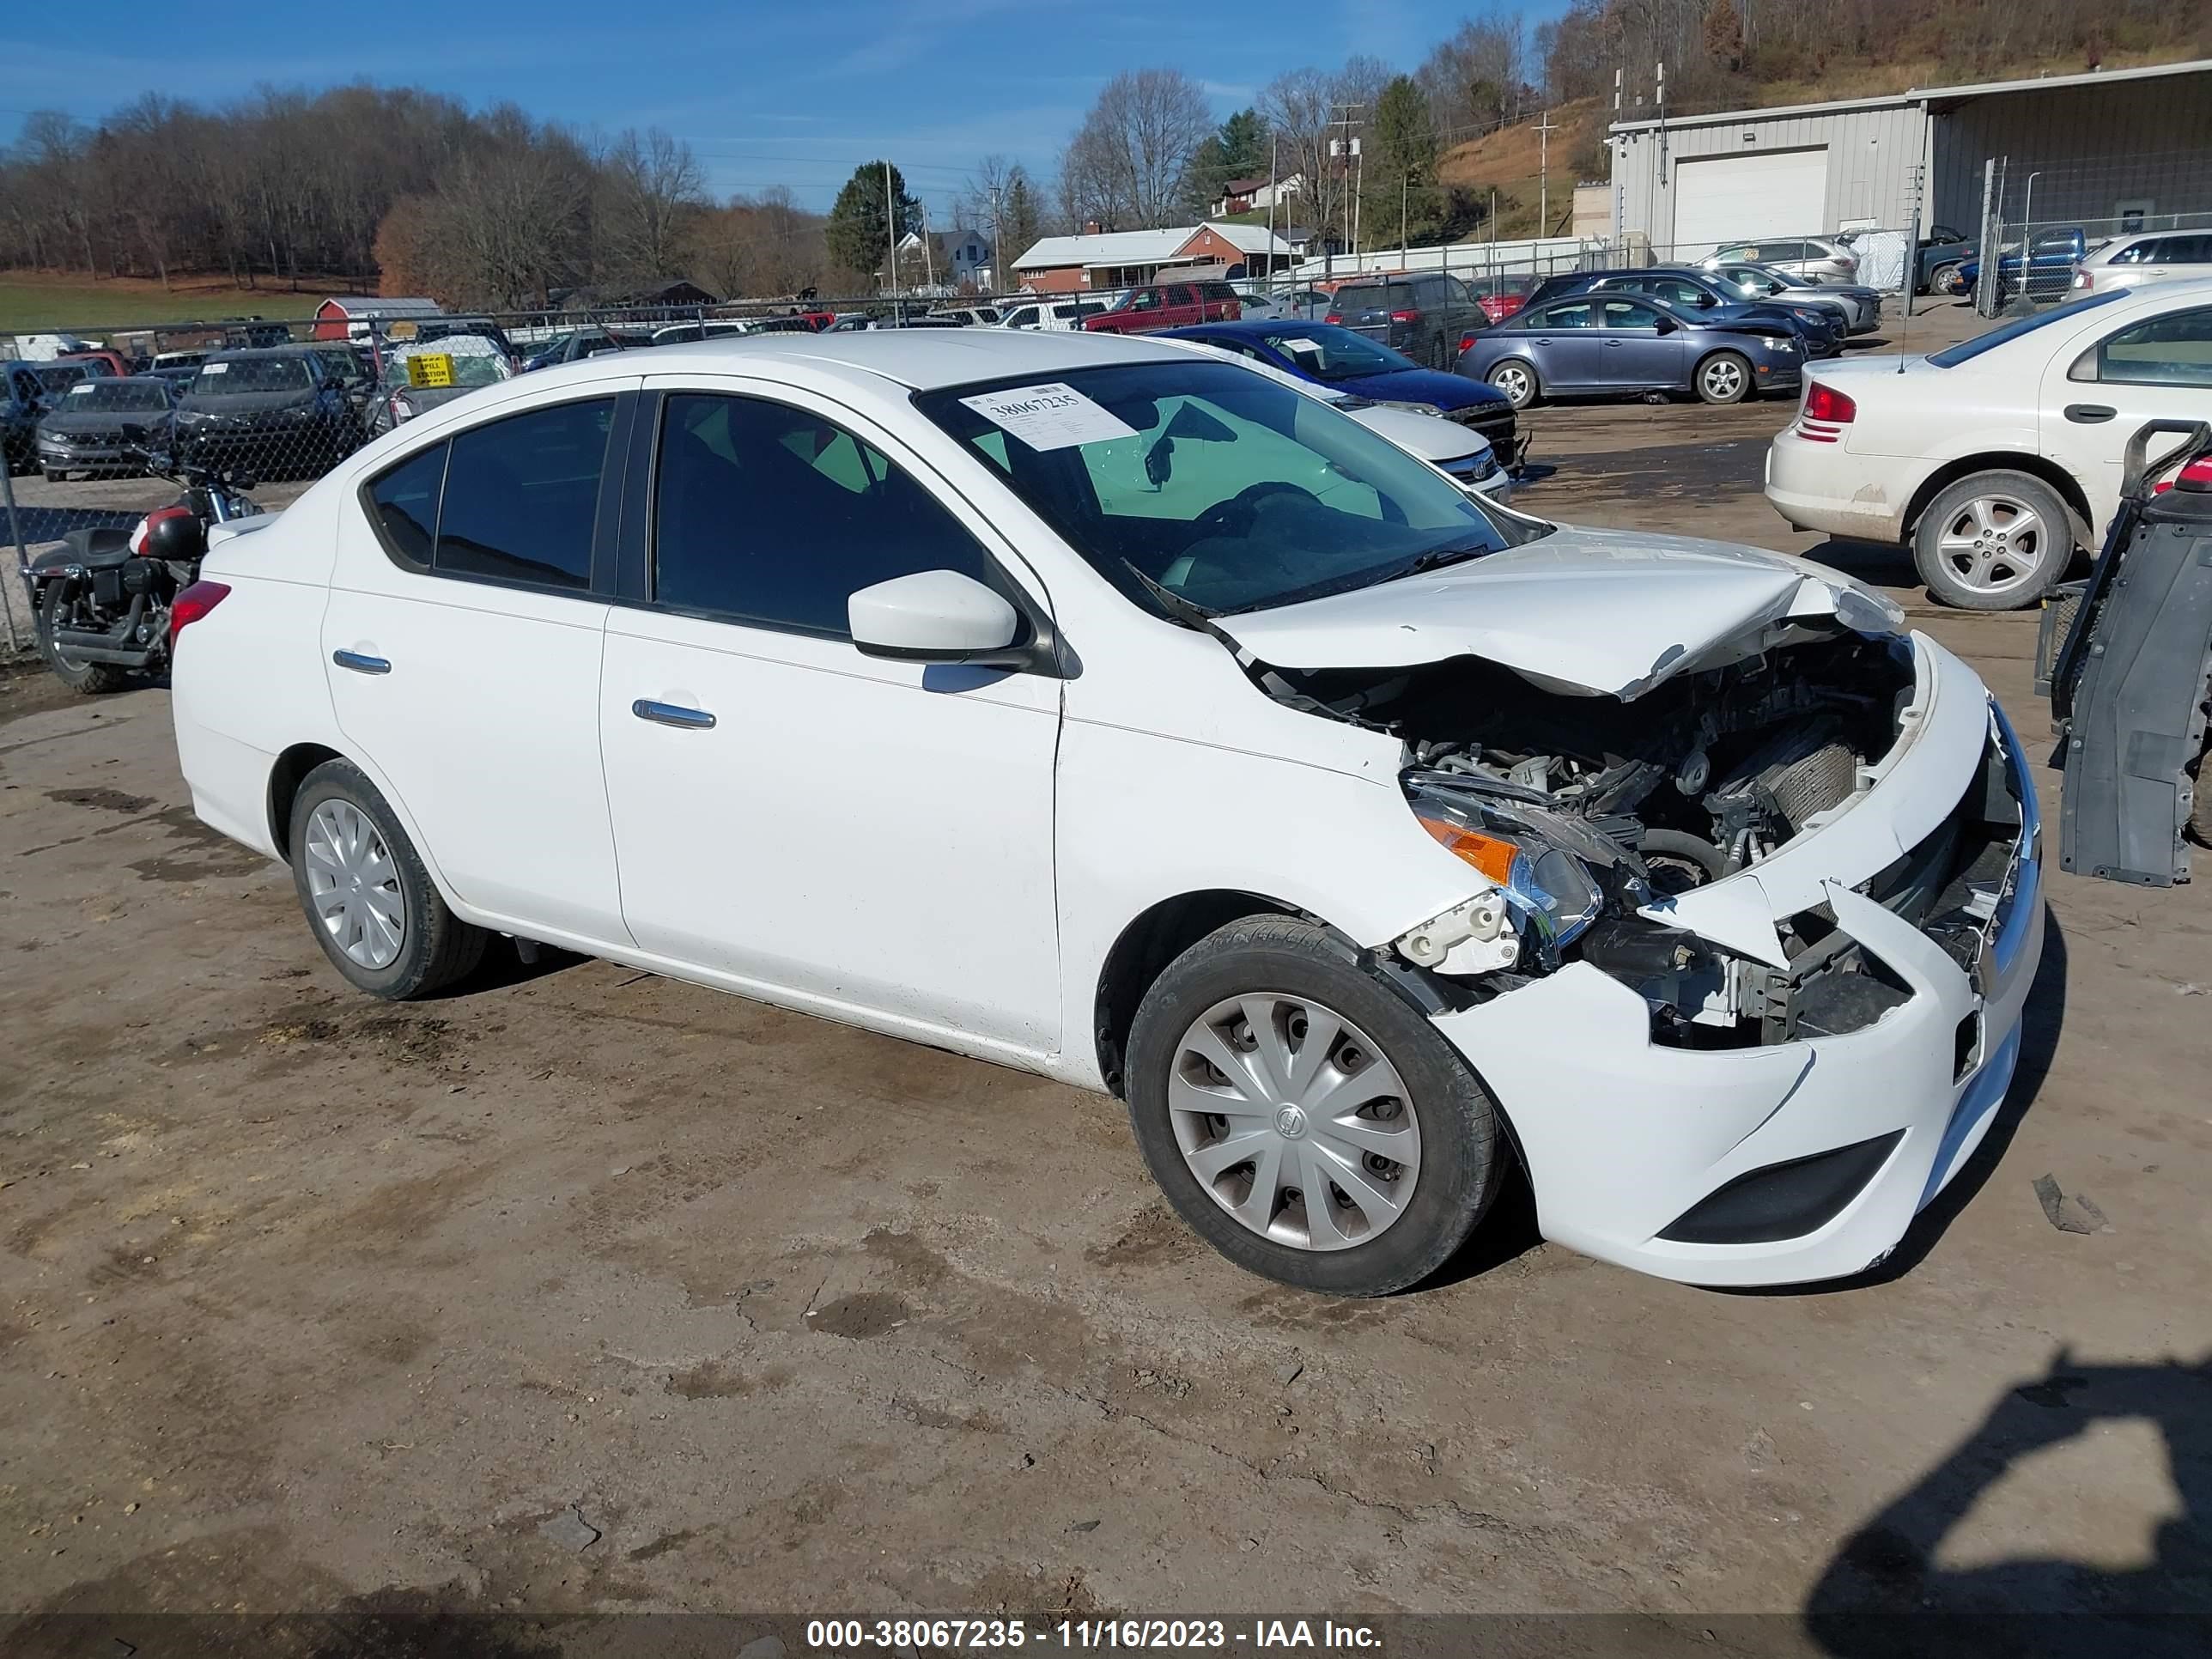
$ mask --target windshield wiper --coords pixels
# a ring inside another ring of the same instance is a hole
[[[1395,580],[1483,556],[1497,550],[1486,542],[1478,542],[1431,549],[1416,556],[1401,569],[1384,580]]]
[[[1211,626],[1212,619],[1218,614],[1187,599],[1168,589],[1146,574],[1125,556],[1121,562],[1170,619],[1198,631],[1216,632]]]

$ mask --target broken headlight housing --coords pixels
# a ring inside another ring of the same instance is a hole
[[[1632,855],[1591,828],[1529,801],[1464,790],[1415,790],[1411,799],[1417,819],[1440,844],[1496,884],[1514,919],[1531,938],[1537,957],[1547,968],[1558,965],[1559,952],[1588,929],[1601,914],[1606,895],[1592,868],[1628,867],[1628,878],[1641,883],[1642,872]]]

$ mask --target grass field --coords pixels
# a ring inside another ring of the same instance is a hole
[[[225,281],[179,278],[169,290],[156,281],[126,278],[93,280],[46,272],[0,271],[0,334],[119,327],[137,324],[192,321],[246,316],[284,319],[307,317],[328,294],[346,291],[345,286],[308,286],[296,293],[278,286],[241,290]]]

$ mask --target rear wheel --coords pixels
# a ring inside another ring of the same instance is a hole
[[[1742,401],[1753,389],[1753,374],[1749,361],[1736,352],[1723,351],[1713,354],[1698,365],[1693,382],[1699,398],[1706,404],[1719,405],[1733,404]]]
[[[1523,360],[1509,358],[1493,366],[1486,377],[1488,383],[1504,393],[1516,411],[1532,406],[1539,396],[1540,386],[1534,368]]]
[[[1439,1268],[1468,1237],[1495,1197],[1505,1159],[1494,1107],[1473,1073],[1434,1025],[1402,995],[1360,966],[1351,945],[1312,923],[1274,915],[1233,922],[1201,940],[1169,966],[1148,991],[1130,1033],[1127,1098],[1133,1133],[1152,1176],[1186,1222],[1232,1262],[1304,1290],[1351,1296],[1382,1295],[1415,1284]]]
[[[119,665],[80,661],[71,657],[56,641],[61,621],[63,581],[48,582],[33,618],[40,653],[55,677],[81,696],[102,695],[119,690],[128,684],[129,672]]]
[[[1931,270],[1928,283],[1928,290],[1935,294],[1950,295],[1960,291],[1961,265],[1955,261],[1939,264]]]
[[[2021,608],[2035,603],[2061,578],[2074,553],[2073,522],[2063,501],[2045,483],[2021,471],[1992,471],[1960,478],[1938,495],[1920,516],[1912,533],[1916,567],[1936,599],[1957,608],[1990,611]]]
[[[356,988],[384,999],[400,1000],[428,995],[470,973],[483,957],[489,935],[455,916],[445,902],[389,805],[367,777],[349,762],[332,759],[308,774],[293,803],[288,843],[297,895],[318,942],[339,973]]]

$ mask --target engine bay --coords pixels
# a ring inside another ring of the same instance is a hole
[[[1399,941],[1400,954],[1454,980],[1478,1000],[1580,959],[1634,987],[1653,1008],[1655,1040],[1704,1047],[1780,1040],[1796,1032],[1796,972],[1727,956],[1693,934],[1638,913],[1750,866],[1850,805],[1895,743],[1914,685],[1910,646],[1897,637],[1839,631],[1706,672],[1678,676],[1629,701],[1547,690],[1498,665],[1465,655],[1400,671],[1262,672],[1262,684],[1285,702],[1393,734],[1404,744],[1401,781],[1415,816],[1435,839],[1490,878],[1494,887]],[[1830,919],[1811,914],[1778,926],[1791,961],[1850,976],[1855,1006],[1871,1020],[1894,1001],[1878,964],[1844,955]]]

